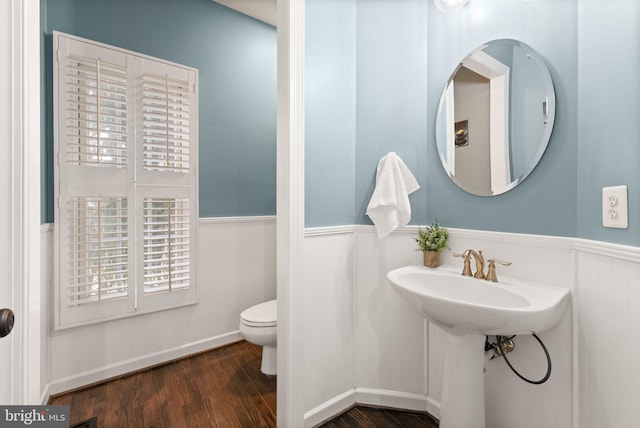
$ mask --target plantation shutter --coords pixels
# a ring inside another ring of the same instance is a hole
[[[196,70],[59,33],[54,33],[55,66],[54,79],[56,210],[56,327],[61,328],[178,306],[195,302],[195,244],[197,212],[197,126]]]
[[[128,285],[128,222],[127,199],[123,197],[69,197],[67,212],[69,240],[69,288],[68,305],[81,305],[85,303],[105,301],[125,297],[129,294]]]
[[[57,297],[60,325],[77,325],[89,320],[108,319],[132,312],[135,304],[132,274],[135,270],[130,254],[134,253],[134,241],[130,226],[136,222],[129,209],[131,198],[129,183],[133,178],[134,111],[130,105],[129,86],[131,79],[130,62],[125,54],[110,49],[65,38],[59,42],[56,58],[57,63],[55,108],[57,113],[56,128],[57,203],[56,218],[56,233],[59,244],[56,252],[59,282]]]
[[[66,70],[65,77],[66,131],[66,147],[67,161],[71,164],[82,166],[97,166],[121,168],[127,168],[127,125],[127,67],[110,63],[99,58],[91,58],[72,54],[64,56]]]
[[[138,130],[141,140],[137,148],[137,193],[143,214],[139,217],[138,236],[142,245],[137,250],[142,262],[137,281],[141,307],[147,310],[161,309],[172,302],[195,300],[195,290],[193,286],[195,233],[197,221],[196,200],[196,171],[194,160],[197,129],[195,125],[195,75],[187,69],[170,64],[138,59],[136,63],[139,91],[138,111],[141,117]]]
[[[147,73],[142,78],[143,147],[143,165],[145,170],[172,171],[183,173],[189,173],[189,149],[191,134],[189,87],[190,81],[172,78],[167,75],[163,76]]]
[[[184,289],[190,287],[190,213],[189,200],[185,198],[144,198],[144,294]]]

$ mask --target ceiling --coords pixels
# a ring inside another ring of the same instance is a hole
[[[217,3],[218,3],[271,25],[275,27],[277,22],[277,11],[276,0],[212,0]]]

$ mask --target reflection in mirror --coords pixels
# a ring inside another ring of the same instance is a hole
[[[514,40],[504,39],[492,41],[478,48],[465,57],[452,74],[442,94],[436,120],[436,141],[441,162],[451,179],[464,190],[472,194],[483,196],[497,195],[512,189],[531,173],[543,155],[552,132],[555,114],[555,97],[552,79],[543,58],[526,44]]]

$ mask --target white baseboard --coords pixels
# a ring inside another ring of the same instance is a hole
[[[40,400],[40,404],[42,405],[46,405],[48,401],[51,394],[50,389],[49,390],[50,385],[48,382],[41,393]]]
[[[81,373],[76,375],[51,382],[45,386],[42,396],[42,403],[45,404],[51,395],[81,387],[163,363],[242,340],[242,337],[237,330],[232,332],[151,354],[124,361],[97,369]]]
[[[387,407],[400,409],[420,411],[428,411],[429,396],[421,394],[409,393],[397,391],[366,388],[355,388],[355,402],[359,404]],[[438,415],[439,413],[439,402],[438,404]],[[432,399],[431,403],[435,403]]]
[[[304,427],[313,427],[318,425],[323,422],[332,418],[344,411],[355,404],[355,389],[351,389],[331,399],[309,411],[303,415],[304,423]]]
[[[440,408],[441,404],[440,402],[435,400],[430,397],[427,397],[427,412],[433,416],[438,419],[440,419]]]
[[[304,427],[314,427],[332,418],[356,404],[386,407],[407,410],[426,411],[436,418],[440,417],[440,403],[430,398],[426,395],[396,391],[365,388],[353,388],[331,399],[309,411],[304,414]]]

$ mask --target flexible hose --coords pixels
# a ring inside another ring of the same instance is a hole
[[[509,340],[516,336],[514,336],[501,340],[496,343],[499,347],[502,354],[502,356],[509,367],[519,378],[531,384],[541,384],[545,382],[549,379],[551,372],[552,365],[549,353],[546,347],[539,337],[534,333],[532,333],[533,337],[538,341],[545,353],[547,361],[548,367],[546,375],[540,380],[536,381],[531,380],[526,378],[519,373],[511,364],[506,356],[506,353],[503,348],[503,344]]]

